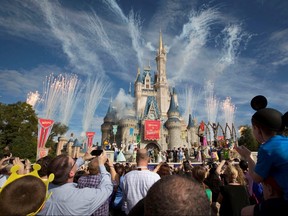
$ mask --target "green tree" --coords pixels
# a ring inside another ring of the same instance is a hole
[[[16,102],[18,103],[8,105],[0,103],[0,144],[1,150],[8,146],[13,155],[18,157],[31,159],[35,159],[37,142],[37,126],[38,120],[35,112],[30,105],[24,102]]]
[[[250,126],[246,125],[239,127],[240,131],[240,136],[238,140],[238,144],[239,146],[242,145],[246,146],[250,151],[258,151],[259,145],[259,144],[255,138],[253,134],[252,129]]]
[[[37,149],[38,127],[38,119],[36,114],[31,105],[30,105],[25,102],[16,102],[18,103],[5,105],[7,104],[0,103],[0,148],[1,150],[8,146],[11,153],[15,156],[22,158],[26,158],[33,162],[35,161],[36,157]],[[50,148],[49,155],[54,156],[56,152],[56,146],[58,142],[57,137],[63,135],[68,131],[68,127],[60,123],[54,123],[50,134],[44,147]]]

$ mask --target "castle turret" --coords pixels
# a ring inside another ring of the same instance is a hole
[[[187,133],[188,137],[188,143],[190,146],[190,147],[194,145],[194,144],[199,142],[198,141],[199,138],[197,134],[197,127],[196,123],[197,125],[196,119],[192,119],[192,117],[190,113],[189,115],[189,119],[187,129],[188,135]]]
[[[57,150],[56,151],[56,155],[58,155],[62,154],[62,151],[65,144],[67,144],[67,140],[68,141],[66,137],[60,137],[58,141]]]
[[[114,111],[112,107],[112,102],[110,102],[110,104],[108,108],[107,112],[104,118],[104,122],[101,126],[102,138],[102,143],[101,141],[102,145],[106,139],[109,142],[112,137],[110,137],[111,132],[113,127],[112,126],[114,123],[114,117],[115,119]]]
[[[141,104],[142,90],[142,86],[143,86],[141,74],[140,72],[140,68],[139,67],[137,71],[137,75],[134,85],[134,90],[135,102],[136,114],[138,118],[141,114],[141,108],[140,110]]]
[[[174,98],[174,93],[171,97],[169,109],[167,115],[168,113],[168,119],[165,124],[166,128],[168,129],[169,137],[168,145],[168,149],[173,149],[174,147],[179,148],[182,142],[181,139],[181,123],[179,118],[180,116],[180,114],[176,105]]]
[[[138,129],[137,124],[138,122],[135,115],[135,111],[133,108],[126,105],[126,110],[123,116],[119,122],[119,126],[122,136],[122,138],[121,143],[125,143],[127,145],[130,141],[131,143],[136,141],[136,136],[134,135],[138,133]]]
[[[82,146],[82,143],[76,138],[73,143],[72,149],[73,147],[72,153],[72,157],[74,158],[78,158],[80,155],[80,150]]]

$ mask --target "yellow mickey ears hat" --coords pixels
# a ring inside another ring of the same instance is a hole
[[[37,214],[43,207],[45,203],[50,197],[52,193],[47,193],[49,184],[51,182],[54,180],[54,174],[50,174],[48,178],[49,179],[43,179],[39,176],[38,172],[41,168],[42,167],[38,164],[34,164],[33,167],[33,171],[27,174],[23,175],[18,175],[17,172],[20,168],[20,166],[18,165],[14,165],[11,169],[11,174],[4,184],[2,188],[0,188],[0,192],[8,185],[14,181],[22,177],[31,175],[42,180],[46,187],[46,197],[43,203],[42,204],[36,211],[29,214],[26,216],[33,216]]]
[[[34,176],[42,180],[46,186],[46,190],[48,190],[48,184],[54,180],[54,174],[50,174],[48,178],[49,179],[41,179],[38,173],[38,172],[41,168],[42,167],[38,164],[34,164],[33,167],[33,171],[27,174],[23,175],[18,175],[17,172],[20,168],[20,166],[18,165],[14,165],[11,169],[11,174],[4,184],[0,189],[0,193],[3,189],[3,188],[17,179],[18,179],[24,176],[30,176],[28,175]]]

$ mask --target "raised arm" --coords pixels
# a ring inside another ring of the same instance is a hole
[[[251,153],[251,151],[244,146],[243,145],[235,148],[238,153],[248,162],[248,165],[249,173],[255,182],[259,183],[259,182],[263,181],[263,178],[254,171],[255,167],[255,163],[256,164]]]

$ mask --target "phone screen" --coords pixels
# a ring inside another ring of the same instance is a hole
[[[102,154],[103,150],[93,150],[91,153],[92,156],[98,156]]]

